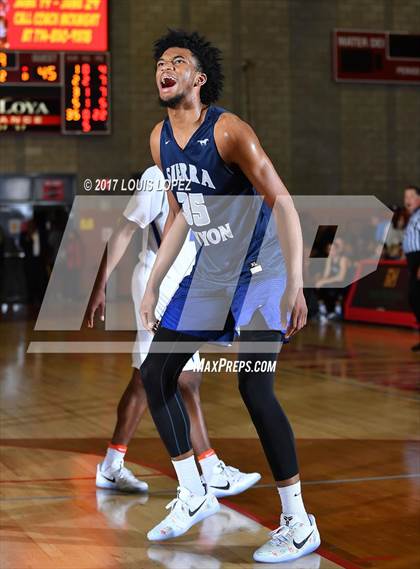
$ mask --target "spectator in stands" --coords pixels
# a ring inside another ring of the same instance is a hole
[[[309,287],[305,284],[304,293],[308,311],[307,317],[309,321],[310,320],[315,319],[318,315],[318,301],[315,289],[313,287]],[[306,245],[304,248],[304,254],[303,271],[304,283],[312,283],[314,282],[314,277],[311,273],[310,268],[310,260],[311,248]]]
[[[40,306],[46,289],[48,278],[44,260],[44,253],[42,249],[39,229],[34,219],[32,219],[27,222],[22,224],[20,238],[20,245],[24,253],[24,267],[27,290],[28,303],[36,307]]]
[[[409,300],[417,321],[420,328],[420,188],[410,184],[404,191],[404,205],[410,217],[404,233],[403,242],[403,250],[406,257],[410,275],[409,282]],[[420,352],[420,342],[412,347],[412,351]]]
[[[342,239],[336,238],[332,243],[328,245],[328,256],[322,277],[317,281],[315,286],[318,290],[319,312],[320,322],[324,323],[329,319],[340,319],[342,315],[342,304],[344,293],[344,288],[338,288],[342,285],[349,269],[349,260],[344,252],[344,243]]]
[[[393,219],[385,240],[384,258],[397,260],[402,258],[403,254],[402,249],[402,245],[404,230],[406,223],[406,217],[404,208],[395,208]]]
[[[375,258],[382,256],[384,253],[384,244],[387,233],[389,229],[389,220],[381,219],[377,216],[372,216],[370,224],[369,238],[363,243],[363,250],[367,253],[366,258],[374,257]]]

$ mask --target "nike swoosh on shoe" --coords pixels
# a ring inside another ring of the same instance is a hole
[[[110,478],[101,473],[101,474],[103,477],[104,478],[110,482],[114,483],[116,482],[115,478]]]
[[[209,486],[212,488],[220,490],[229,490],[230,488],[230,484],[229,482],[224,486]]]
[[[200,505],[200,506],[193,511],[192,512],[189,508],[189,516],[192,517],[196,514],[205,503],[206,502],[206,498]]]
[[[298,549],[301,549],[309,539],[313,533],[313,530],[303,541],[298,543],[294,540],[293,541],[294,546]]]

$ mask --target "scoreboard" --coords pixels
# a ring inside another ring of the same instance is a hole
[[[397,33],[382,31],[343,30],[334,30],[332,46],[333,50],[333,76],[336,81],[345,82],[397,83],[402,84],[420,84],[420,34]]]
[[[107,16],[108,0],[0,0],[0,135],[10,132],[53,132],[79,135],[110,134],[110,55],[108,51]]]
[[[109,77],[109,53],[90,54],[26,52],[0,52],[0,132],[11,131],[19,132],[30,131],[54,131],[66,134],[106,134],[110,132]]]

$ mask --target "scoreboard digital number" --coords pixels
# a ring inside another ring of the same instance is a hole
[[[110,130],[110,99],[109,94],[110,74],[109,53],[76,53],[8,52],[0,52],[0,132],[55,131],[64,134],[108,134]]]
[[[109,132],[109,62],[103,54],[90,56],[85,55],[79,56],[66,53],[64,63],[64,117],[65,133],[105,133]]]
[[[420,34],[397,33],[382,31],[336,30],[333,33],[333,75],[335,80],[339,82],[362,82],[420,84]]]

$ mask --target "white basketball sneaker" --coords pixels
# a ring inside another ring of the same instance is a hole
[[[106,470],[101,469],[102,464],[97,464],[96,477],[96,486],[99,488],[111,489],[129,493],[138,492],[148,492],[148,485],[147,483],[136,478],[132,472],[123,465],[123,461],[121,464],[114,468],[110,468]]]
[[[220,506],[216,497],[210,493],[203,495],[194,494],[185,488],[178,487],[177,492],[177,497],[167,504],[166,509],[170,509],[170,513],[161,522],[148,532],[147,536],[150,541],[159,541],[174,538],[184,534],[195,524],[220,510]]]
[[[272,532],[270,540],[254,552],[253,557],[255,561],[267,563],[274,563],[294,560],[313,552],[320,546],[320,535],[313,515],[309,515],[307,520],[301,519],[297,516],[282,514],[280,521],[280,527]]]
[[[218,498],[236,495],[248,489],[255,484],[261,479],[261,475],[257,472],[251,473],[244,473],[237,469],[231,466],[226,466],[223,461],[219,461],[214,467],[212,476],[208,483],[207,482],[208,491]]]

